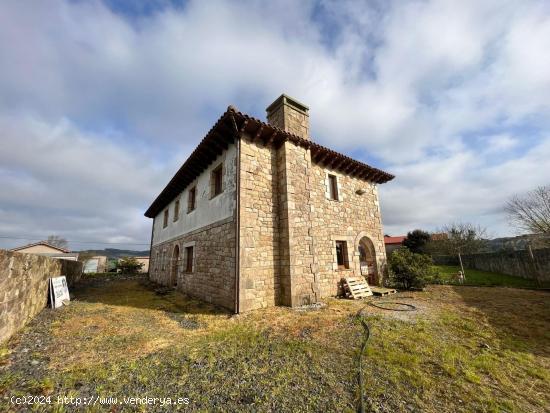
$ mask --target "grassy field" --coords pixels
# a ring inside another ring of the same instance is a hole
[[[505,274],[496,273],[472,269],[465,269],[466,276],[465,285],[486,286],[501,286],[521,288],[536,288],[537,286],[535,280],[526,279]],[[434,266],[444,283],[452,283],[451,280],[452,276],[460,270],[460,266],[454,266],[439,265]]]
[[[426,292],[400,293],[391,299],[416,305],[417,311],[399,312],[377,309],[362,301],[329,299],[322,308],[299,311],[280,307],[234,316],[221,309],[187,298],[178,293],[159,290],[144,281],[119,280],[79,289],[72,304],[57,311],[45,310],[0,350],[0,410],[18,410],[9,400],[13,395],[37,395],[85,397],[138,397],[189,398],[189,405],[171,406],[139,406],[124,404],[79,407],[67,405],[34,406],[35,411],[166,411],[171,410],[217,412],[354,412],[358,404],[357,357],[363,335],[357,314],[361,312],[370,326],[372,334],[364,358],[364,388],[367,412],[542,412],[550,406],[550,304],[549,293],[518,289],[429,286]]]

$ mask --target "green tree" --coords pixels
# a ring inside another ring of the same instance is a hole
[[[120,259],[119,259],[117,263],[117,269],[120,269],[123,274],[136,274],[143,267],[143,263],[139,263],[135,257],[124,257]]]
[[[430,235],[428,232],[417,229],[407,233],[407,236],[403,242],[403,245],[408,248],[411,252],[425,254],[426,252],[426,246],[430,240]]]
[[[430,256],[423,254],[412,253],[407,247],[393,251],[389,258],[390,279],[395,283],[399,284],[405,289],[409,289],[413,287],[423,287],[431,275],[433,262]]]

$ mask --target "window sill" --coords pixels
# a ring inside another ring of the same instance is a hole
[[[195,208],[189,210],[188,209],[187,214],[189,214],[195,211],[197,209]]]
[[[223,195],[223,191],[219,193],[214,195],[211,195],[210,200],[211,200],[221,195],[222,193]]]
[[[354,271],[350,268],[345,268],[341,269],[335,269],[334,272],[347,272]]]

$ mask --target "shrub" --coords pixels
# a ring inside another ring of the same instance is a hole
[[[432,275],[432,266],[433,262],[430,256],[414,253],[405,248],[394,250],[389,258],[390,280],[406,289],[414,287],[420,288],[424,286],[428,280]]]
[[[134,274],[138,272],[143,266],[143,263],[139,263],[136,258],[132,257],[124,257],[119,260],[117,264],[117,269],[120,269],[123,274]]]

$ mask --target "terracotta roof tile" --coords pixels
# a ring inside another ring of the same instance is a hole
[[[405,239],[406,239],[406,236],[385,236],[384,239],[384,243],[387,244],[402,244]]]

